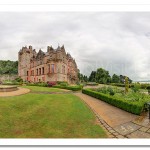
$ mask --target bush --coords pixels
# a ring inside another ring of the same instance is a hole
[[[22,83],[21,82],[13,81],[5,81],[1,84],[6,85],[22,85]]]
[[[14,80],[14,81],[23,83],[23,79],[19,77]]]
[[[122,98],[116,98],[110,95],[104,94],[105,93],[101,93],[94,91],[93,91],[89,89],[82,89],[82,93],[86,94],[101,100],[106,102],[112,105],[122,109],[126,111],[130,112],[134,114],[140,115],[144,108],[145,101],[144,103],[144,101],[140,102],[136,102],[135,100],[135,102],[126,100]]]
[[[37,83],[26,83],[27,86],[36,86],[47,87],[48,86],[47,83],[41,82]]]
[[[58,85],[63,86],[68,86],[68,83],[63,82],[65,83],[61,83]]]
[[[107,88],[107,89],[109,93],[109,94],[113,96],[115,94],[114,90],[110,87]]]
[[[149,95],[150,93],[150,86],[147,87],[148,93]]]
[[[137,92],[140,90],[141,86],[139,83],[135,83],[133,87],[132,86],[132,91],[136,93]]]
[[[55,86],[57,82],[53,81],[49,81],[48,83],[47,81],[47,86],[50,87],[54,86],[54,84]]]

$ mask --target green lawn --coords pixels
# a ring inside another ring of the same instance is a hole
[[[58,92],[63,91],[61,89],[49,87],[45,87],[33,86],[22,86],[23,88],[27,88],[34,92]]]
[[[0,98],[0,138],[103,138],[107,137],[105,132],[100,126],[96,124],[96,120],[95,115],[91,111],[79,98],[72,94],[36,94],[31,93],[19,96]],[[42,90],[46,90],[46,88],[40,87],[28,87],[31,89],[37,91]]]

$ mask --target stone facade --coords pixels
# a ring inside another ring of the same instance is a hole
[[[57,49],[55,49],[51,46],[48,46],[47,48],[47,52],[43,52],[40,48],[38,54],[34,48],[33,50],[31,45],[28,49],[28,47],[22,47],[18,54],[18,76],[22,78],[24,81],[35,82],[39,82],[58,81],[66,81],[71,84],[73,84],[77,82],[78,80],[78,71],[76,63],[69,53],[66,53],[64,46],[60,47],[59,45]]]

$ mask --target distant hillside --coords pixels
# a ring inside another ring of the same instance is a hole
[[[18,61],[14,61],[6,60],[8,61],[2,60],[0,60],[0,75],[4,75],[5,73],[5,75],[18,74]]]

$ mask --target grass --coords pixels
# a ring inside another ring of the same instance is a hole
[[[61,89],[49,87],[45,87],[33,86],[22,86],[23,88],[27,88],[34,92],[58,92],[63,91]]]
[[[0,138],[103,138],[107,137],[105,132],[96,122],[95,116],[87,106],[76,96],[72,94],[36,94],[31,93],[19,96],[0,98]],[[34,91],[45,90],[47,88],[40,87],[27,87]],[[53,91],[54,89],[49,88]]]

